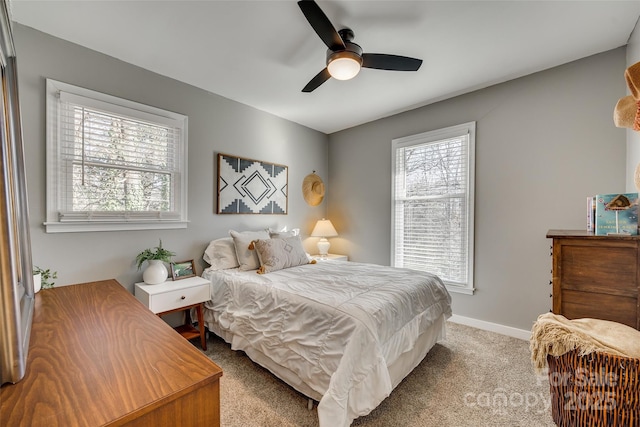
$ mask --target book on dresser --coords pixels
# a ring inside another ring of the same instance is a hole
[[[602,194],[596,196],[595,231],[595,235],[638,235],[638,193],[613,193],[611,194]]]
[[[596,196],[588,196],[587,199],[587,232],[595,232],[595,226],[596,204]]]

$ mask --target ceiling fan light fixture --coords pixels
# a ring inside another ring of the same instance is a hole
[[[317,4],[315,0],[301,0],[297,3],[308,22],[323,42],[329,48],[326,52],[326,66],[308,82],[301,92],[310,93],[332,77],[339,80],[348,80],[354,78],[359,72],[362,67],[371,69],[403,71],[417,71],[422,64],[422,60],[405,56],[373,53],[364,53],[361,47],[353,42],[354,32],[348,28],[343,28],[337,31],[329,19]]]
[[[328,59],[327,68],[332,77],[338,80],[348,80],[354,78],[360,71],[362,63],[362,57],[353,52],[345,51],[341,51],[339,52],[332,52]]]

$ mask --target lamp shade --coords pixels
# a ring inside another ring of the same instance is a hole
[[[330,220],[327,220],[323,218],[317,222],[311,234],[311,237],[334,237],[339,235]]]
[[[360,58],[348,51],[343,51],[332,55],[329,60],[327,68],[332,77],[339,80],[348,80],[356,76],[359,72],[361,68],[361,58]]]

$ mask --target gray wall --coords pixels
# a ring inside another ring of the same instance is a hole
[[[529,330],[538,315],[548,311],[551,305],[549,281],[551,277],[550,241],[545,236],[548,229],[585,229],[586,196],[625,191],[626,133],[612,124],[613,106],[624,91],[625,48],[620,48],[558,67],[330,135],[328,214],[341,236],[332,239],[332,252],[348,254],[351,260],[390,264],[391,166],[391,140],[396,138],[471,121],[477,121],[476,148],[475,236],[475,295],[453,294],[453,314],[521,329]]]
[[[58,271],[57,286],[116,277],[130,291],[141,276],[134,266],[134,258],[144,248],[156,246],[161,238],[163,246],[177,253],[176,260],[196,259],[198,273],[206,265],[200,257],[211,238],[227,236],[229,229],[250,230],[272,227],[300,227],[303,234],[309,234],[316,220],[325,216],[325,201],[317,207],[309,207],[302,198],[301,187],[303,177],[314,170],[326,180],[328,136],[219,96],[150,72],[113,58],[55,38],[21,25],[14,24],[14,35],[18,60],[19,84],[27,167],[33,261],[36,265]],[[50,78],[187,115],[189,119],[188,209],[190,224],[186,230],[46,234],[44,230],[46,189],[45,170],[45,78]],[[289,215],[216,215],[215,156],[218,152],[289,165]],[[306,243],[308,250],[313,250],[316,239],[309,239]],[[166,60],[179,60],[168,55]]]

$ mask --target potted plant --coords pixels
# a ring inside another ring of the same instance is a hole
[[[171,257],[176,254],[162,247],[162,241],[160,240],[158,246],[153,249],[145,249],[136,256],[136,262],[139,271],[144,262],[148,261],[148,266],[143,273],[143,281],[147,284],[159,284],[165,282],[168,276],[168,271],[164,263],[171,263]]]
[[[57,279],[57,272],[55,271],[51,272],[50,269],[43,269],[35,265],[33,269],[34,281],[34,291],[36,292],[41,288],[38,288],[37,283],[38,279],[34,276],[40,276],[40,287],[43,289],[49,289],[54,287],[55,283],[52,279]]]

